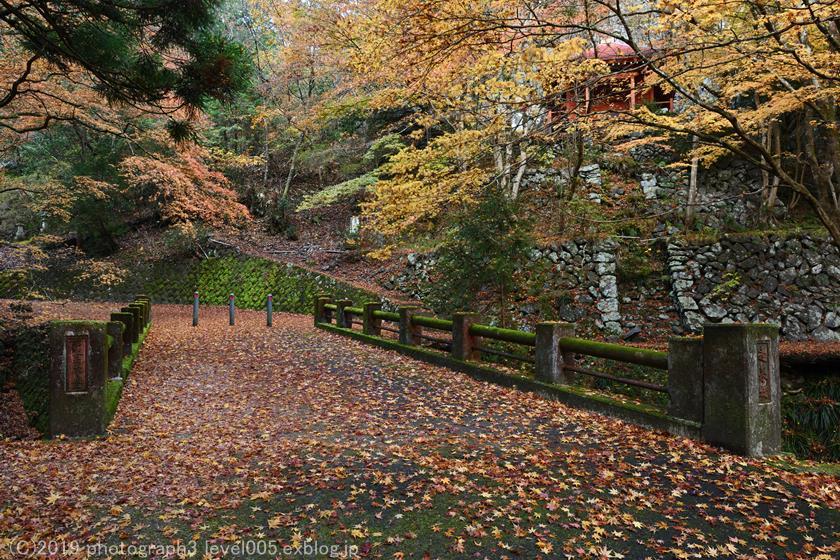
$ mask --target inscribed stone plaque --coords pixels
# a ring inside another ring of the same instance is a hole
[[[65,352],[66,356],[65,367],[65,375],[66,391],[70,393],[75,393],[86,392],[88,389],[88,356],[89,340],[88,335],[68,335],[65,339]]]
[[[770,341],[757,341],[757,364],[759,403],[769,403],[771,399],[770,374]]]

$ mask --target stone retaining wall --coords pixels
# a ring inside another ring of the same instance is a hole
[[[714,241],[689,242],[673,239],[667,244],[666,259],[667,280],[662,281],[664,292],[670,291],[674,301],[673,332],[700,332],[704,323],[767,322],[781,326],[782,336],[789,340],[840,341],[840,252],[830,239],[808,234],[799,235],[731,236]],[[587,313],[594,320],[595,326],[608,334],[618,334],[635,324],[621,314],[619,288],[616,278],[618,241],[612,240],[592,241],[577,240],[533,249],[529,268],[550,270],[546,289],[559,288],[574,294],[574,300],[555,309],[561,320],[579,323]],[[403,273],[389,280],[388,288],[402,290],[420,300],[424,299],[424,286],[429,284],[435,264],[434,256],[413,254],[408,256]],[[541,311],[533,304],[518,305],[516,311],[525,319],[541,320]],[[650,321],[669,320],[661,317],[650,317]]]
[[[613,240],[590,241],[581,239],[536,248],[531,251],[529,267],[536,269],[550,269],[549,281],[554,287],[576,293],[575,301],[558,309],[560,319],[573,323],[581,320],[589,307],[594,305],[598,313],[595,322],[597,327],[611,334],[619,334],[622,329],[616,274],[616,255],[617,243]],[[385,288],[400,290],[412,297],[421,301],[425,299],[424,285],[428,285],[436,263],[434,255],[408,254],[403,272],[392,278],[385,284]],[[518,306],[517,312],[524,316],[536,315],[540,310],[533,304]]]
[[[542,249],[534,249],[531,256],[532,261],[547,260],[551,263],[552,268],[556,275],[554,281],[565,288],[572,290],[585,290],[586,295],[578,296],[577,303],[588,304],[593,302],[600,316],[595,319],[596,325],[608,333],[617,334],[622,331],[621,316],[619,310],[618,288],[616,276],[616,242],[608,239],[599,241],[589,241],[583,240],[569,241]],[[576,321],[572,316],[563,320]]]
[[[765,322],[781,325],[783,338],[794,340],[840,341],[840,250],[828,239],[806,234],[795,236],[725,237],[717,241],[693,243],[671,241],[668,246],[668,267],[672,283],[672,293],[685,327],[697,333],[704,323]]]

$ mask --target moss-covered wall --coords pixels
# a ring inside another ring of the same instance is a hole
[[[358,303],[380,299],[373,294],[326,276],[291,265],[254,257],[222,257],[199,260],[176,261],[164,260],[134,264],[127,278],[120,284],[107,288],[95,287],[90,283],[80,282],[72,273],[60,268],[50,268],[46,271],[32,273],[32,283],[41,292],[52,297],[109,301],[129,300],[140,292],[149,295],[154,303],[170,303],[191,304],[194,290],[199,290],[202,304],[227,304],[229,293],[235,293],[238,308],[264,308],[267,294],[274,294],[274,310],[301,313],[311,313],[314,294],[323,292],[350,299]],[[0,283],[0,297],[22,297],[19,288],[23,281]]]
[[[19,395],[27,414],[29,423],[41,433],[47,433],[49,425],[49,370],[50,366],[48,334],[49,324],[26,325],[16,324],[11,332],[6,333],[5,340],[8,345],[8,359],[3,361],[0,371],[0,385],[14,389]],[[0,411],[1,414],[10,411]]]

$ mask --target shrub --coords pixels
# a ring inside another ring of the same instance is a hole
[[[468,308],[474,305],[479,291],[488,290],[498,294],[503,323],[507,298],[513,288],[515,273],[527,263],[529,250],[533,247],[529,224],[518,216],[516,202],[508,199],[500,192],[491,191],[474,206],[463,211],[447,233],[447,239],[439,249],[435,272],[439,277],[430,290],[430,302],[435,308],[445,309]]]
[[[786,395],[782,398],[783,418],[783,443],[786,450],[800,457],[814,460],[835,462],[840,460],[840,380],[832,377],[813,383],[808,383],[797,393]]]

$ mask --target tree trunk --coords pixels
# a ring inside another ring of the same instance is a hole
[[[289,171],[286,179],[284,188],[282,194],[282,198],[285,199],[287,198],[291,183],[294,176],[295,169],[296,165],[296,160],[298,152],[303,142],[303,135],[301,135],[297,141],[293,150],[293,153],[290,162]]]
[[[580,171],[582,167],[584,158],[584,142],[582,134],[575,132],[573,138],[575,154],[574,157],[574,164],[569,176],[569,188],[567,196],[567,200],[571,201],[576,193],[578,187],[580,183]]]
[[[696,209],[698,190],[699,157],[692,157],[691,163],[689,183],[686,204],[685,225],[686,231],[694,225]],[[698,136],[692,135],[692,150],[695,150],[699,141]]]
[[[828,210],[817,200],[809,196],[808,201],[817,213],[821,221],[828,230],[836,245],[840,248],[840,216],[837,211],[832,212]]]

